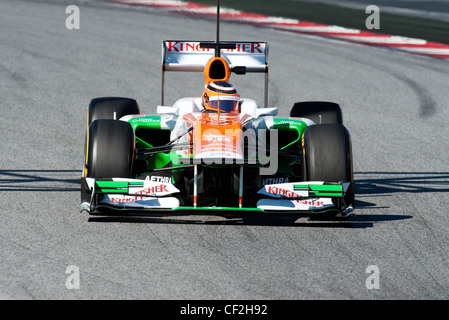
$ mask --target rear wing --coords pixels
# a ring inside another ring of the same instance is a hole
[[[197,72],[203,72],[208,60],[217,55],[216,50],[219,50],[219,56],[226,60],[229,65],[231,71],[237,74],[254,73],[265,73],[264,107],[268,106],[268,42],[230,42],[226,41],[218,42],[181,41],[171,40],[164,40],[162,44],[162,78],[161,105],[164,105],[164,75],[166,71]]]

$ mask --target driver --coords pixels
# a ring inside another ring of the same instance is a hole
[[[228,82],[224,81],[217,81],[213,82],[210,82],[206,87],[204,92],[202,96],[202,103],[203,111],[208,112],[239,112],[239,107],[240,97],[233,85]]]

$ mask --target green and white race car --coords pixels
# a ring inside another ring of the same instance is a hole
[[[267,108],[268,86],[268,42],[219,42],[178,41],[168,40],[162,43],[162,86],[161,103],[155,114],[141,114],[138,103],[134,99],[117,97],[105,97],[93,99],[88,108],[84,169],[81,181],[81,211],[85,210],[92,214],[107,213],[112,210],[181,211],[198,213],[223,211],[228,212],[269,212],[319,214],[328,213],[332,216],[346,217],[353,213],[355,195],[350,134],[344,125],[340,106],[334,102],[312,101],[295,103],[288,117],[277,117],[277,108]],[[202,97],[181,97],[171,106],[164,106],[164,74],[169,71],[204,71],[206,89]],[[255,100],[239,97],[229,81],[231,74],[245,74],[253,72],[265,74],[265,105],[261,108]]]

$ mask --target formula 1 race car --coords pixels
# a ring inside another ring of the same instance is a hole
[[[105,97],[93,99],[88,108],[84,169],[81,181],[81,211],[85,210],[92,214],[108,212],[112,210],[182,211],[200,213],[222,210],[228,212],[259,212],[304,213],[312,215],[318,213],[330,213],[334,216],[347,217],[354,211],[354,185],[350,134],[343,124],[341,107],[336,103],[319,101],[299,102],[294,104],[288,117],[277,117],[277,108],[267,108],[268,86],[268,42],[220,42],[218,38],[213,42],[181,41],[165,40],[162,45],[162,84],[161,105],[157,107],[157,114],[141,114],[138,103],[133,99],[117,97]],[[164,106],[164,74],[168,71],[204,71],[205,88],[202,96],[181,98],[171,106]],[[235,87],[229,82],[231,74],[244,74],[253,72],[265,74],[265,106],[260,108],[255,100],[240,97]]]

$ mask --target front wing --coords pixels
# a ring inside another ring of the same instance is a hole
[[[255,207],[213,207],[181,206],[178,198],[179,190],[172,184],[168,182],[155,182],[148,179],[144,180],[119,178],[102,179],[96,178],[82,178],[81,189],[81,211],[86,211],[90,213],[99,212],[103,207],[116,210],[185,211],[198,213],[203,212],[213,213],[218,211],[235,212],[251,211],[255,212],[308,213],[318,213],[330,211],[336,211],[341,216],[347,216],[353,213],[353,208],[345,204],[345,194],[350,186],[350,182],[338,182],[332,183],[320,181],[310,181],[264,185],[258,192],[260,199]]]

